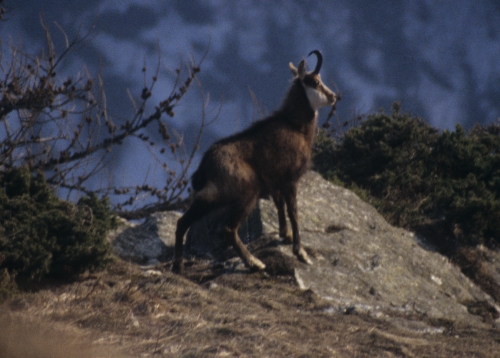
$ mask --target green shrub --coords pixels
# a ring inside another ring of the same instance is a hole
[[[76,205],[59,199],[47,184],[42,173],[32,176],[27,169],[16,168],[0,174],[0,259],[0,269],[6,269],[11,273],[31,279],[38,279],[46,275],[51,275],[66,278],[88,271],[103,269],[110,259],[110,246],[106,239],[106,232],[115,225],[115,220],[110,211],[107,199],[100,200],[95,196],[82,198]]]
[[[321,136],[314,157],[314,168],[322,173],[327,179],[341,181],[349,188],[353,188],[375,206],[392,224],[423,232],[443,251],[453,251],[457,246],[484,244],[495,246],[500,245],[500,226],[496,223],[500,215],[500,125],[485,127],[476,126],[468,133],[458,124],[455,131],[439,131],[431,127],[419,118],[399,112],[399,107],[395,106],[392,114],[382,113],[371,115],[358,127],[350,129],[338,143]]]

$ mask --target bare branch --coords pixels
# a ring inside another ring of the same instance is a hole
[[[46,48],[41,54],[34,56],[23,51],[21,46],[10,46],[10,55],[7,61],[0,53],[0,121],[5,130],[0,135],[0,169],[22,166],[28,167],[32,172],[44,171],[48,182],[56,188],[64,190],[69,198],[72,192],[77,195],[95,193],[101,195],[113,195],[116,207],[124,216],[137,217],[155,210],[167,210],[180,207],[188,184],[188,172],[199,146],[203,129],[207,126],[206,115],[207,100],[203,93],[201,84],[196,77],[206,53],[198,64],[193,59],[187,66],[187,72],[182,71],[182,64],[175,72],[176,76],[170,94],[155,106],[150,103],[160,73],[161,63],[160,54],[153,75],[148,74],[146,64],[144,68],[144,86],[138,99],[134,99],[133,91],[126,89],[134,111],[129,118],[112,118],[109,113],[102,79],[100,75],[92,77],[86,67],[69,77],[63,78],[58,73],[68,55],[86,44],[93,35],[91,31],[83,34],[79,31],[72,40],[58,23],[54,24],[64,37],[64,48],[58,53],[53,41],[50,28],[40,15],[41,26],[45,34]],[[152,163],[140,186],[115,187],[111,184],[95,186],[96,178],[102,179],[107,167],[120,152],[122,147],[131,139],[139,139],[150,153]],[[169,123],[169,119],[175,116],[174,110],[191,87],[194,80],[198,84],[202,99],[201,123],[192,149],[186,150],[182,135],[176,133]],[[166,177],[166,185],[156,186],[147,183],[156,179],[158,168]],[[160,138],[151,138],[146,134],[152,124],[153,133],[159,132]]]

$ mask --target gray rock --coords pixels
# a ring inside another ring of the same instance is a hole
[[[143,265],[153,265],[165,260],[172,255],[175,241],[175,231],[176,223],[181,214],[176,212],[158,212],[150,216],[141,225],[136,225],[124,221],[115,232],[111,233],[109,240],[111,241],[115,254],[125,260],[128,260]]]
[[[345,313],[366,312],[382,318],[387,314],[424,315],[435,320],[459,321],[474,325],[484,324],[485,316],[478,313],[487,311],[496,320],[498,308],[493,299],[465,276],[460,270],[447,259],[423,244],[424,240],[405,230],[393,227],[371,206],[360,199],[352,192],[327,182],[317,173],[309,172],[300,181],[298,199],[299,219],[302,242],[313,261],[313,266],[300,263],[292,254],[290,245],[279,245],[277,212],[272,201],[261,200],[258,207],[240,228],[240,236],[245,243],[250,243],[249,248],[271,268],[265,258],[277,254],[283,256],[278,261],[287,266],[301,288],[310,289],[331,303],[331,311]],[[140,263],[153,263],[173,257],[175,224],[180,214],[176,213],[157,213],[148,218],[143,224],[123,230],[113,241],[114,248],[119,256]],[[212,258],[221,261],[227,260],[227,246],[220,238],[219,232],[224,224],[225,214],[223,210],[208,216],[192,226],[186,240],[186,253]],[[223,267],[241,269],[242,265],[234,256]]]
[[[352,192],[324,181],[318,173],[308,172],[300,183],[298,199],[302,244],[317,254],[312,265],[299,265],[295,270],[295,276],[304,288],[310,289],[327,299],[340,310],[352,309],[372,312],[395,311],[422,314],[435,319],[458,320],[470,323],[482,323],[483,317],[468,313],[469,302],[488,302],[491,307],[495,305],[494,301],[463,274],[458,268],[437,252],[430,251],[421,245],[422,240],[406,230],[393,227],[371,206],[360,199]],[[260,206],[264,231],[277,234],[277,215],[272,203],[262,201]],[[281,250],[288,255],[292,255],[290,246],[280,246]]]

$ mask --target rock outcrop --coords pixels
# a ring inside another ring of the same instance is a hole
[[[254,253],[267,265],[270,272],[275,274],[286,273],[293,274],[300,288],[311,290],[331,303],[332,310],[346,313],[363,312],[382,317],[388,314],[424,315],[434,320],[466,322],[472,325],[493,324],[498,317],[497,308],[493,299],[464,275],[457,266],[453,265],[449,260],[425,245],[424,241],[412,233],[392,226],[371,206],[361,200],[352,192],[327,182],[314,172],[309,172],[302,179],[299,186],[298,205],[302,242],[313,261],[313,266],[298,262],[291,252],[291,246],[282,244],[278,236],[278,224],[277,213],[272,201],[261,200],[258,207],[240,230],[240,235]],[[171,259],[173,251],[175,223],[180,214],[169,212],[154,214],[141,225],[126,228],[113,239],[115,250],[121,257],[143,264],[153,264]],[[224,210],[199,222],[189,231],[186,245],[188,253],[212,260],[225,268],[229,272],[236,270],[246,271],[241,262],[220,239],[219,233],[224,221]]]

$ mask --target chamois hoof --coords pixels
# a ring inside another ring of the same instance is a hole
[[[249,261],[247,266],[248,266],[251,271],[261,271],[265,270],[266,266],[265,264],[258,259],[254,257],[252,257]]]
[[[299,260],[299,261],[303,262],[309,265],[313,265],[313,263],[309,258],[305,250],[301,247],[298,253],[297,252],[297,256]]]

